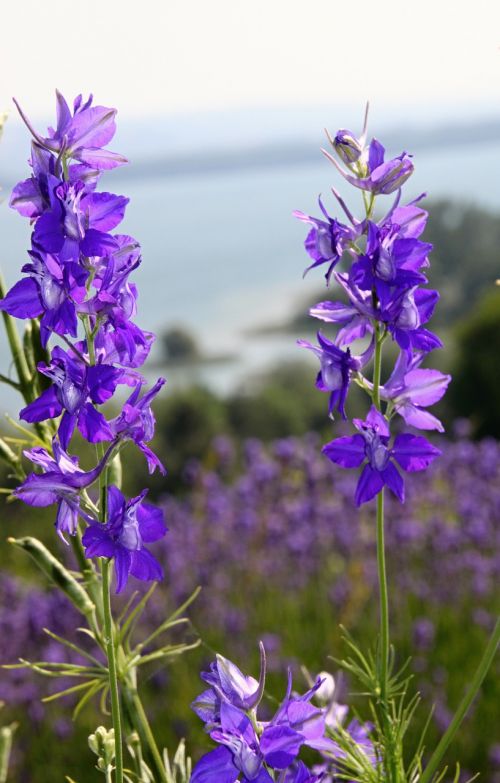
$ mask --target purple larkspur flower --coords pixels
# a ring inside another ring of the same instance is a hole
[[[361,289],[344,275],[335,274],[335,279],[344,290],[349,298],[349,304],[327,301],[319,303],[310,309],[310,314],[323,321],[342,325],[337,336],[338,345],[348,344],[373,331],[373,321],[378,321],[386,325],[393,338],[401,348],[427,352],[443,346],[437,336],[423,326],[432,316],[439,294],[434,290],[415,287],[394,292],[387,300],[374,306],[372,292]]]
[[[392,373],[388,380],[380,389],[381,398],[392,403],[396,412],[402,417],[407,424],[418,429],[444,431],[442,424],[435,416],[423,409],[436,403],[442,398],[452,377],[431,369],[423,369],[419,367],[424,358],[424,354],[413,354],[410,359],[407,351],[401,351],[399,355]]]
[[[116,486],[108,486],[107,518],[106,524],[93,521],[85,530],[82,540],[87,558],[102,557],[113,559],[116,582],[116,593],[121,592],[125,588],[130,574],[141,581],[154,581],[163,579],[163,570],[160,564],[144,545],[159,540],[168,532],[163,520],[163,513],[161,509],[144,501],[147,489],[128,501]]]
[[[211,687],[194,701],[193,708],[206,724],[212,739],[223,747],[206,754],[195,767],[192,778],[193,783],[229,780],[235,781],[272,780],[266,768],[284,773],[277,779],[287,781],[308,779],[291,775],[296,769],[297,757],[303,744],[318,750],[335,751],[334,743],[325,736],[325,709],[313,706],[310,701],[320,685],[320,679],[306,694],[299,696],[292,694],[292,679],[289,671],[287,692],[277,711],[269,722],[257,722],[256,709],[262,696],[265,666],[265,654],[261,645],[261,673],[259,681],[246,677],[232,662],[220,657],[202,677]]]
[[[116,240],[108,233],[122,221],[128,198],[104,192],[100,193],[88,192],[86,185],[80,181],[73,183],[59,180],[55,177],[49,177],[48,190],[50,204],[36,220],[33,236],[34,245],[46,252],[57,254],[62,262],[70,260],[79,261],[81,257],[105,256],[117,248]]]
[[[352,375],[358,372],[370,359],[373,353],[374,345],[373,340],[361,356],[352,356],[349,348],[344,350],[335,343],[326,338],[318,331],[317,336],[319,347],[313,345],[305,340],[297,340],[298,345],[312,351],[319,358],[321,367],[316,380],[316,385],[321,391],[329,392],[329,415],[337,408],[343,419],[347,418],[345,411],[345,403]]]
[[[319,197],[319,207],[325,219],[318,219],[299,211],[294,211],[294,216],[306,223],[313,225],[305,241],[305,248],[309,256],[313,259],[313,263],[305,270],[304,275],[312,269],[327,263],[328,267],[325,277],[328,283],[335,267],[339,262],[352,241],[356,238],[356,230],[345,225],[330,217]]]
[[[126,368],[137,368],[143,365],[148,356],[155,338],[155,334],[143,330],[134,323],[124,318],[120,318],[115,314],[112,323],[108,320],[101,325],[95,339],[95,348],[96,354],[102,362],[116,364]],[[131,386],[137,382],[137,373],[130,372],[123,376]]]
[[[50,187],[54,187],[61,182],[62,171],[59,160],[47,150],[42,148],[37,142],[33,141],[30,162],[32,174],[29,178],[16,184],[13,189],[10,197],[9,206],[17,211],[21,216],[36,220],[43,212],[51,207]],[[83,183],[88,193],[95,190],[99,176],[99,172],[83,164],[73,164],[67,167],[67,182],[74,184],[78,182]]]
[[[28,273],[28,277],[17,282],[0,302],[0,309],[15,317],[24,319],[40,317],[40,325],[42,344],[46,345],[52,332],[63,336],[67,334],[77,337],[77,306],[84,300],[86,293],[85,284],[89,273],[79,265],[71,262],[60,264],[56,256],[42,252],[30,251],[31,262],[23,266],[22,271]]]
[[[408,288],[427,283],[426,276],[420,272],[421,268],[429,265],[427,256],[432,249],[432,245],[411,237],[400,237],[400,225],[390,223],[380,227],[368,220],[366,250],[351,267],[349,271],[349,279],[361,289],[370,291],[374,289],[382,302],[389,299],[391,288]]]
[[[57,124],[55,129],[49,128],[48,136],[44,137],[37,133],[15,99],[14,101],[23,120],[39,146],[59,156],[65,156],[76,160],[98,170],[110,169],[128,162],[122,155],[103,149],[112,139],[116,130],[115,120],[116,110],[101,106],[92,106],[92,94],[84,103],[81,94],[75,99],[72,112],[60,91],[56,91]]]
[[[116,438],[122,440],[129,439],[133,441],[145,455],[149,471],[152,474],[157,468],[164,476],[166,472],[162,463],[147,444],[151,441],[154,435],[155,418],[150,405],[155,396],[159,393],[165,382],[165,378],[160,378],[148,392],[141,397],[142,382],[139,382],[127,401],[124,405],[121,414],[108,422],[110,428]]]
[[[201,678],[211,687],[199,696],[191,705],[193,710],[205,723],[214,724],[218,721],[221,701],[225,701],[235,707],[244,711],[255,709],[261,701],[264,691],[266,672],[266,659],[264,647],[260,642],[261,666],[259,680],[243,674],[239,668],[231,661],[218,654],[215,661],[210,666],[209,671],[201,674]]]
[[[364,462],[364,467],[356,487],[355,500],[357,506],[369,501],[386,485],[400,501],[404,503],[404,481],[394,462],[407,472],[423,471],[441,452],[424,438],[406,433],[398,434],[394,440],[393,447],[389,446],[390,434],[387,419],[372,405],[365,422],[355,418],[353,422],[359,434],[335,439],[323,447],[322,451],[331,461],[345,468],[359,468]]]
[[[136,286],[128,281],[130,274],[137,269],[141,262],[141,251],[139,243],[129,235],[114,235],[115,248],[104,258],[97,258],[93,266],[94,270],[93,285],[96,290],[96,294],[85,302],[80,308],[80,312],[95,316],[106,317],[113,324],[115,319],[128,320],[136,315],[137,309],[136,303],[138,294]]]
[[[39,447],[23,452],[30,460],[44,471],[42,474],[36,473],[29,474],[26,480],[13,491],[14,495],[30,506],[43,507],[57,503],[58,507],[55,525],[58,533],[64,541],[64,533],[72,535],[76,533],[80,504],[79,497],[81,490],[86,488],[95,482],[105,467],[114,447],[110,447],[102,459],[95,468],[89,471],[84,471],[79,467],[77,458],[69,456],[56,439],[53,443],[53,457],[44,449]]]
[[[59,427],[59,436],[63,449],[67,448],[76,426],[86,440],[92,443],[114,439],[114,434],[102,413],[95,408],[96,404],[102,404],[111,398],[121,378],[122,371],[110,365],[101,364],[87,365],[76,353],[72,356],[56,345],[53,350],[50,365],[39,364],[37,369],[52,381],[52,385],[41,394],[42,395],[20,411],[20,418],[29,422],[36,422],[57,417],[64,412]]]

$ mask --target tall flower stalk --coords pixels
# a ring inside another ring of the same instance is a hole
[[[343,128],[333,137],[327,133],[330,149],[322,151],[348,184],[361,191],[365,216],[356,219],[335,189],[331,189],[347,220],[343,223],[329,215],[320,197],[321,218],[298,212],[294,214],[311,227],[304,245],[313,262],[306,271],[324,265],[327,285],[334,284],[347,298],[343,301],[322,301],[311,309],[310,315],[338,328],[333,342],[319,331],[317,347],[302,340],[298,343],[314,352],[321,362],[316,387],[330,395],[329,414],[336,410],[346,420],[345,403],[350,385],[354,382],[369,394],[371,406],[365,420],[353,419],[357,434],[335,439],[323,447],[324,455],[343,468],[362,468],[354,497],[357,507],[376,498],[376,529],[380,616],[380,626],[377,663],[375,670],[351,642],[354,657],[347,662],[347,669],[364,681],[375,700],[379,721],[378,755],[386,780],[394,782],[406,779],[401,744],[406,717],[411,718],[411,707],[406,714],[396,709],[396,700],[406,689],[404,680],[393,672],[389,622],[389,595],[386,570],[384,515],[384,494],[386,486],[399,501],[404,503],[404,482],[400,471],[416,472],[425,470],[440,453],[428,440],[405,429],[444,431],[440,421],[425,409],[441,399],[451,378],[437,371],[420,367],[430,352],[442,346],[438,337],[426,328],[440,295],[427,287],[426,271],[432,246],[421,240],[428,213],[419,205],[425,194],[404,204],[402,188],[415,169],[410,156],[405,153],[386,161],[384,146],[377,140],[367,141],[367,112],[361,137]],[[459,726],[491,663],[500,633],[497,626],[473,682],[447,731],[422,774],[422,761],[417,753],[412,770],[427,783],[432,780],[444,753]],[[383,346],[388,337],[400,352],[389,378],[382,378]],[[352,344],[366,343],[356,361],[351,354]],[[377,214],[379,199],[390,195],[394,199]]]
[[[124,614],[116,621],[112,614],[111,587],[113,571],[116,592],[124,592],[130,577],[149,583],[163,579],[163,568],[148,547],[167,533],[162,510],[146,502],[147,489],[129,500],[121,493],[119,461],[122,448],[130,442],[140,449],[151,472],[165,472],[163,465],[148,445],[154,434],[155,420],[150,405],[165,383],[161,377],[149,391],[139,370],[149,353],[154,336],[135,325],[137,287],[129,278],[141,263],[140,244],[130,235],[114,233],[124,216],[129,198],[97,190],[102,173],[126,163],[124,156],[106,149],[115,132],[115,110],[76,97],[72,108],[57,91],[57,123],[44,137],[36,131],[16,101],[20,114],[32,135],[30,177],[14,186],[9,205],[30,221],[33,229],[23,276],[7,293],[3,288],[0,302],[18,381],[9,380],[21,393],[25,402],[19,418],[35,427],[33,432],[21,426],[26,442],[25,457],[33,463],[34,470],[26,476],[20,456],[3,441],[1,455],[14,469],[18,484],[12,494],[33,507],[56,506],[55,531],[66,544],[70,539],[81,571],[80,582],[34,538],[11,541],[29,553],[44,573],[51,577],[86,618],[90,636],[106,656],[106,666],[72,642],[57,640],[87,658],[88,666],[48,662],[33,668],[50,676],[79,677],[79,685],[59,693],[80,692],[77,712],[92,696],[109,694],[113,731],[106,739],[106,755],[99,758],[107,780],[124,783],[124,728],[137,739],[126,744],[136,767],[138,780],[150,780],[143,752],[154,769],[155,779],[167,783],[167,770],[137,692],[137,671],[140,665],[181,652],[189,646],[156,644],[145,653],[144,647],[183,619],[168,618],[146,642],[132,643],[131,635],[152,591],[135,605],[130,601]],[[95,449],[95,466],[84,471],[73,452],[75,430]],[[109,417],[104,406],[120,387],[128,387],[127,399],[118,415]],[[24,336],[21,340],[14,319],[26,321]]]

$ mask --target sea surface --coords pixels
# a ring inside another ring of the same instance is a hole
[[[301,278],[307,259],[303,246],[305,226],[291,216],[295,208],[317,215],[317,195],[322,193],[333,215],[337,205],[329,192],[331,185],[340,186],[340,176],[318,151],[317,161],[271,165],[256,158],[254,165],[206,168],[197,173],[196,167],[170,175],[166,171],[155,177],[150,165],[141,177],[140,168],[107,173],[102,187],[131,197],[121,231],[134,235],[143,246],[143,262],[134,278],[140,290],[138,324],[159,334],[173,324],[186,327],[197,336],[206,355],[233,353],[236,361],[226,364],[209,364],[186,371],[169,372],[173,385],[194,380],[206,383],[223,392],[232,389],[254,373],[280,359],[300,354],[292,336],[258,338],[247,333],[253,329],[283,322],[311,292],[319,290],[321,274]],[[468,143],[420,150],[415,157],[415,173],[405,188],[408,200],[426,190],[430,199],[449,198],[469,201],[500,213],[500,188],[498,180],[500,141],[490,140],[475,146]],[[8,207],[6,190],[0,209],[1,266],[9,287],[17,280],[29,241],[29,223]],[[0,335],[0,372],[8,372],[9,358],[4,335]],[[3,405],[15,410],[15,399],[0,386]],[[351,208],[361,210],[361,203],[350,199]],[[392,197],[381,197],[389,209]],[[19,179],[28,174],[26,167],[19,171]],[[151,359],[159,360],[158,348]]]

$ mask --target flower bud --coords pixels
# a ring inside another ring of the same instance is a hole
[[[12,741],[14,732],[16,728],[16,724],[10,724],[12,725],[0,728],[0,783],[6,783],[8,776],[9,761],[12,748]]]
[[[316,698],[322,703],[328,703],[332,701],[335,691],[335,681],[333,675],[328,672],[323,671],[318,674],[317,680],[318,679],[322,680],[321,684],[315,694]]]
[[[409,156],[403,153],[400,157],[394,159],[379,167],[379,175],[372,176],[374,186],[372,189],[374,193],[388,195],[399,189],[413,173],[414,166]]]
[[[88,742],[91,751],[99,757],[99,761],[103,761],[105,766],[112,764],[115,752],[115,744],[114,729],[107,730],[104,726],[99,726],[96,730],[94,734],[89,735]]]
[[[344,163],[349,164],[356,162],[360,158],[362,151],[362,146],[360,142],[351,131],[344,129],[340,129],[337,133],[333,141],[333,146],[337,154]]]

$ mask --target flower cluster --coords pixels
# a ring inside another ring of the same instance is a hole
[[[316,783],[333,778],[324,776],[333,774],[335,762],[343,753],[329,733],[343,722],[348,708],[335,702],[335,691],[331,674],[320,675],[314,685],[302,696],[292,692],[292,680],[290,671],[285,697],[270,720],[264,721],[258,718],[257,709],[263,697],[267,660],[261,643],[261,668],[259,680],[244,675],[234,663],[219,655],[202,678],[210,686],[192,704],[193,709],[206,725],[206,730],[219,746],[201,758],[193,772],[191,783],[249,783],[253,781],[257,783]],[[369,737],[369,728],[353,720],[346,729],[364,750],[373,765],[377,763]],[[312,771],[298,757],[303,746],[320,752],[322,758]],[[310,702],[316,695],[325,706],[317,707]]]
[[[78,95],[71,109],[62,95],[57,91],[57,123],[45,137],[36,132],[18,105],[21,115],[33,137],[30,160],[32,175],[14,187],[9,205],[33,225],[28,263],[21,268],[24,275],[0,302],[0,309],[20,319],[40,319],[40,353],[48,358],[38,362],[33,382],[35,392],[20,413],[21,420],[32,423],[45,422],[53,443],[24,452],[37,468],[13,494],[32,506],[58,505],[56,528],[61,537],[75,534],[80,518],[88,524],[82,540],[88,557],[114,558],[118,592],[125,586],[129,573],[142,580],[160,579],[163,570],[144,545],[161,537],[167,532],[159,510],[144,502],[145,492],[127,502],[116,486],[107,488],[108,514],[100,522],[85,490],[98,479],[126,441],[133,441],[145,455],[150,471],[165,469],[148,445],[154,434],[154,417],[149,405],[164,383],[162,378],[147,393],[141,393],[146,379],[137,371],[147,357],[154,337],[134,324],[138,292],[129,275],[141,264],[140,246],[133,237],[113,232],[123,219],[128,198],[96,190],[101,173],[126,163],[126,158],[105,148],[114,136],[116,110],[93,104],[91,95],[86,102]],[[76,429],[87,442],[100,445],[100,461],[91,471],[81,470],[76,459],[68,453]],[[121,384],[133,389],[119,416],[108,420],[100,406],[109,401]],[[65,345],[48,345],[53,334]]]
[[[404,483],[398,468],[410,472],[423,471],[440,452],[424,438],[408,433],[399,433],[391,444],[389,424],[397,413],[405,423],[418,429],[443,431],[441,423],[425,409],[443,396],[451,377],[437,371],[420,367],[427,354],[441,345],[440,339],[426,327],[439,297],[437,291],[426,288],[427,280],[424,270],[429,266],[428,255],[433,246],[420,239],[426,225],[427,213],[420,205],[423,195],[405,205],[401,204],[402,187],[413,171],[413,164],[406,152],[386,162],[384,146],[376,139],[366,143],[366,123],[360,139],[348,130],[339,130],[335,137],[327,137],[344,168],[330,152],[323,151],[348,183],[362,190],[365,209],[364,219],[356,219],[338,193],[332,190],[347,218],[347,225],[331,217],[320,198],[321,219],[298,212],[293,213],[311,227],[304,245],[313,262],[306,270],[326,265],[326,283],[336,282],[348,301],[322,301],[310,310],[312,316],[338,328],[333,342],[318,332],[318,347],[301,340],[300,345],[313,351],[321,361],[317,387],[330,394],[329,413],[337,409],[345,420],[345,403],[350,384],[354,380],[371,395],[373,404],[365,420],[354,420],[358,435],[336,439],[323,448],[328,459],[345,468],[363,467],[354,498],[358,506],[370,500],[386,485],[403,503]],[[384,386],[380,381],[382,343],[389,336],[400,351],[394,370]],[[396,199],[384,216],[377,220],[374,216],[376,196],[394,194]],[[350,345],[359,340],[370,341],[359,356],[352,356]],[[374,356],[373,383],[363,376],[362,370]]]

